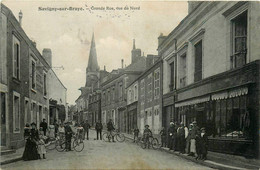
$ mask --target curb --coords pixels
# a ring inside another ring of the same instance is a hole
[[[8,164],[22,160],[22,156],[17,158],[16,158],[4,161],[0,163],[0,165],[4,165]]]

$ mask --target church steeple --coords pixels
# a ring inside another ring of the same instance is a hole
[[[97,58],[96,48],[95,45],[94,33],[93,31],[92,37],[90,50],[88,63],[87,72],[92,72],[99,71],[99,68]]]

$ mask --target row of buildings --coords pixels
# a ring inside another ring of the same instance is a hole
[[[260,89],[260,50],[259,46],[260,40],[260,12],[260,2],[201,2],[189,1],[188,6],[188,14],[168,36],[159,35],[158,40],[158,55],[149,55],[145,57],[141,55],[141,49],[136,49],[134,41],[132,52],[132,63],[125,68],[122,59],[122,67],[109,73],[105,69],[100,71],[96,60],[88,62],[86,86],[90,91],[82,94],[77,101],[77,114],[82,116],[79,120],[88,119],[93,124],[97,121],[102,121],[105,125],[108,119],[112,119],[118,129],[123,132],[131,133],[133,128],[138,127],[142,132],[145,124],[149,124],[154,134],[158,134],[162,127],[168,128],[170,121],[178,123],[182,122],[187,126],[196,119],[199,127],[205,127],[209,136],[209,150],[224,153],[241,155],[254,158],[259,156]],[[96,71],[95,75],[91,80],[89,76]],[[90,72],[92,67],[94,72]],[[90,58],[93,56],[91,52]]]
[[[1,150],[18,148],[24,145],[23,131],[25,124],[35,122],[38,128],[41,121],[45,118],[48,124],[53,124],[55,120],[60,121],[67,119],[67,99],[66,94],[67,90],[55,73],[52,68],[52,54],[51,49],[43,49],[42,54],[37,50],[35,42],[28,38],[21,25],[23,15],[21,10],[19,14],[19,22],[15,17],[9,8],[7,8],[4,4],[0,3],[0,101],[1,123]]]

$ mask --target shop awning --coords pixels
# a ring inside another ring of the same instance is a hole
[[[175,107],[180,107],[190,105],[201,103],[206,102],[210,100],[210,96],[204,96],[206,97],[201,97],[185,101],[181,102],[175,103]]]
[[[212,95],[212,100],[218,100],[230,98],[236,97],[248,94],[248,88],[246,87],[240,87],[242,88],[237,88],[229,91],[225,91],[218,93]]]

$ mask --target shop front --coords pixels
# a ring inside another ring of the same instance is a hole
[[[174,100],[175,99],[174,94],[175,93],[171,92],[169,93],[164,95],[163,98],[163,104],[162,121],[162,126],[166,129],[170,128],[169,127],[170,122],[172,121],[177,122],[178,120],[177,116],[178,117],[175,113]]]
[[[177,100],[175,103],[175,111],[177,122],[183,122],[187,126],[194,121],[197,121],[197,123],[200,128],[205,127],[209,138],[209,150],[212,151],[236,155],[241,155],[247,157],[257,157],[258,151],[258,142],[259,144],[258,134],[259,124],[258,126],[259,112],[259,64],[255,63],[251,63],[244,67],[236,70],[229,71],[224,74],[217,75],[208,79],[203,80],[199,83],[188,86],[181,90],[177,91]]]
[[[127,133],[132,133],[133,129],[137,127],[138,127],[137,124],[137,106],[138,102],[137,101],[127,106],[127,123],[128,121],[127,125],[128,123],[127,129]]]

